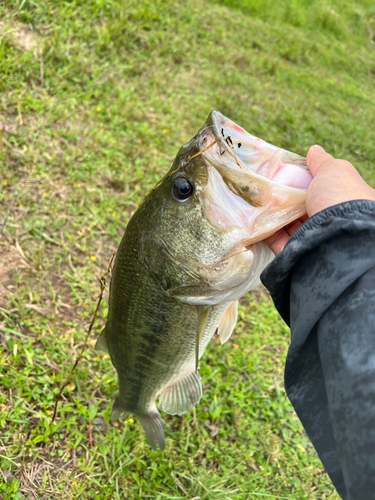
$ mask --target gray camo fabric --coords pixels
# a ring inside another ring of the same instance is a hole
[[[293,235],[284,249],[262,273],[261,280],[270,292],[276,307],[284,320],[291,327],[291,340],[285,367],[285,388],[290,400],[336,489],[343,500],[375,500],[375,201],[357,200],[333,206],[308,219]]]

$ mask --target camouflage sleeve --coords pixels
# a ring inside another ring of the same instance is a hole
[[[375,500],[375,202],[358,200],[331,207],[315,215],[302,225],[290,239],[285,248],[265,270],[260,278],[269,291],[280,314],[291,329],[291,340],[285,368],[285,387],[289,398],[340,496],[345,500]]]

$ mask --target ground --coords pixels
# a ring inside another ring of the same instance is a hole
[[[92,349],[107,315],[107,291],[83,357],[64,392],[54,424],[51,420],[55,398],[83,344],[99,290],[99,282],[133,212],[144,197],[168,169],[179,147],[196,133],[212,109],[218,109],[258,137],[305,156],[309,146],[317,142],[334,155],[351,161],[370,184],[375,185],[374,115],[375,55],[374,51],[375,15],[371,2],[248,0],[203,1],[121,0],[54,1],[4,0],[0,7],[0,129],[4,129],[0,157],[0,493],[3,499],[251,499],[339,499],[284,392],[283,369],[290,332],[278,315],[266,291],[261,288],[241,299],[238,325],[230,341],[223,346],[214,338],[201,362],[204,395],[199,405],[180,418],[164,415],[168,443],[164,452],[150,450],[138,421],[132,418],[113,426],[108,419],[117,390],[117,378],[108,357]]]

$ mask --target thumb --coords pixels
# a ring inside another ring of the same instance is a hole
[[[309,169],[314,177],[315,177],[319,170],[331,162],[333,158],[330,154],[326,153],[322,147],[318,145],[313,145],[309,150],[306,158],[306,162]]]

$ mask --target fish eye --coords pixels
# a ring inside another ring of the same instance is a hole
[[[176,199],[180,201],[184,201],[191,197],[193,193],[194,190],[192,185],[191,184],[187,179],[183,177],[180,177],[175,180],[173,189],[173,193]]]

